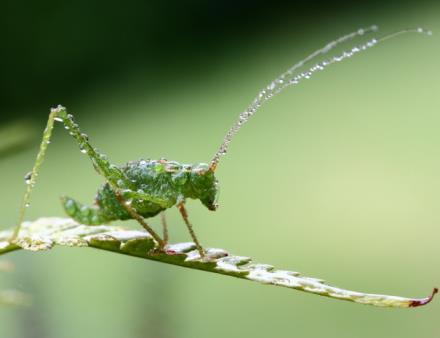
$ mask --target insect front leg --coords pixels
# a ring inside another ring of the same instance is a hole
[[[184,202],[180,202],[180,203],[176,205],[185,223],[192,238],[201,257],[202,258],[206,257],[203,249],[199,242],[191,224],[188,218],[188,214],[184,205]]]

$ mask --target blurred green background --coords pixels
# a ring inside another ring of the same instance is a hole
[[[1,12],[0,153],[2,227],[13,226],[24,189],[23,175],[31,169],[50,107],[60,103],[72,111],[91,140],[116,163],[143,157],[174,159],[183,162],[209,161],[227,129],[263,86],[293,63],[330,40],[363,26],[378,24],[384,33],[419,24],[434,30],[434,36],[405,35],[330,68],[293,89],[287,90],[262,108],[234,140],[217,173],[221,184],[220,209],[212,214],[197,202],[189,201],[190,216],[202,243],[252,257],[256,260],[324,279],[335,285],[361,291],[416,297],[427,295],[433,286],[440,286],[439,209],[440,194],[439,115],[440,3],[433,1],[368,2],[294,3],[247,1],[198,2],[154,1],[61,2],[46,0],[36,2],[6,1]],[[3,257],[16,263],[16,272],[1,275],[0,288],[13,287],[33,295],[33,306],[26,308],[0,308],[1,337],[16,338],[120,337],[187,338],[210,337],[439,337],[440,300],[422,308],[406,310],[379,309],[344,302],[89,249],[58,248],[46,253],[19,252]],[[66,132],[60,127],[55,133],[26,217],[64,216],[57,196],[65,194],[90,203],[101,180]],[[168,212],[173,241],[190,240],[176,211]]]

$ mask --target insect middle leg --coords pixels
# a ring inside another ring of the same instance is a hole
[[[138,214],[136,210],[132,207],[130,205],[124,198],[121,193],[120,190],[116,190],[115,195],[120,204],[130,215],[135,220],[155,239],[159,246],[159,250],[163,250],[166,244],[162,238],[147,224],[142,216]]]
[[[163,240],[167,245],[169,237],[168,231],[168,227],[165,214],[165,211],[162,211],[160,214],[162,227],[163,229]]]
[[[183,202],[177,205],[177,207],[185,223],[192,238],[201,257],[201,258],[205,258],[205,253],[196,236],[192,226],[188,218],[188,214],[185,207]]]

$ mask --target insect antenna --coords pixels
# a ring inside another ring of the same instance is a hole
[[[329,65],[339,62],[380,43],[403,34],[410,33],[421,33],[427,35],[432,35],[432,32],[423,28],[411,28],[405,29],[377,38],[373,38],[366,42],[355,46],[350,49],[330,58],[317,63],[304,72],[298,72],[297,70],[318,56],[325,54],[340,44],[359,36],[379,30],[377,26],[372,26],[367,28],[362,28],[356,31],[343,36],[325,45],[294,65],[274,80],[266,87],[260,91],[254,101],[249,105],[245,111],[240,114],[238,119],[227,132],[222,143],[212,159],[210,165],[210,170],[215,171],[221,158],[227,151],[232,138],[257,110],[266,102],[289,86],[296,85],[304,79],[308,79],[316,72],[322,70]]]

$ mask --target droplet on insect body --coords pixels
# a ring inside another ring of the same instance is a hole
[[[85,206],[81,206],[80,211],[82,215],[87,216],[91,214],[91,211],[89,207]]]
[[[24,177],[25,182],[27,185],[31,184],[32,180],[32,171],[30,172],[28,172]]]
[[[187,180],[187,175],[186,177],[185,172],[181,171],[179,172],[177,172],[171,176],[173,182],[178,185],[183,185],[185,184]]]
[[[72,213],[76,212],[77,208],[76,210],[76,205],[74,201],[70,199],[68,199],[64,205],[64,206],[68,212]]]

